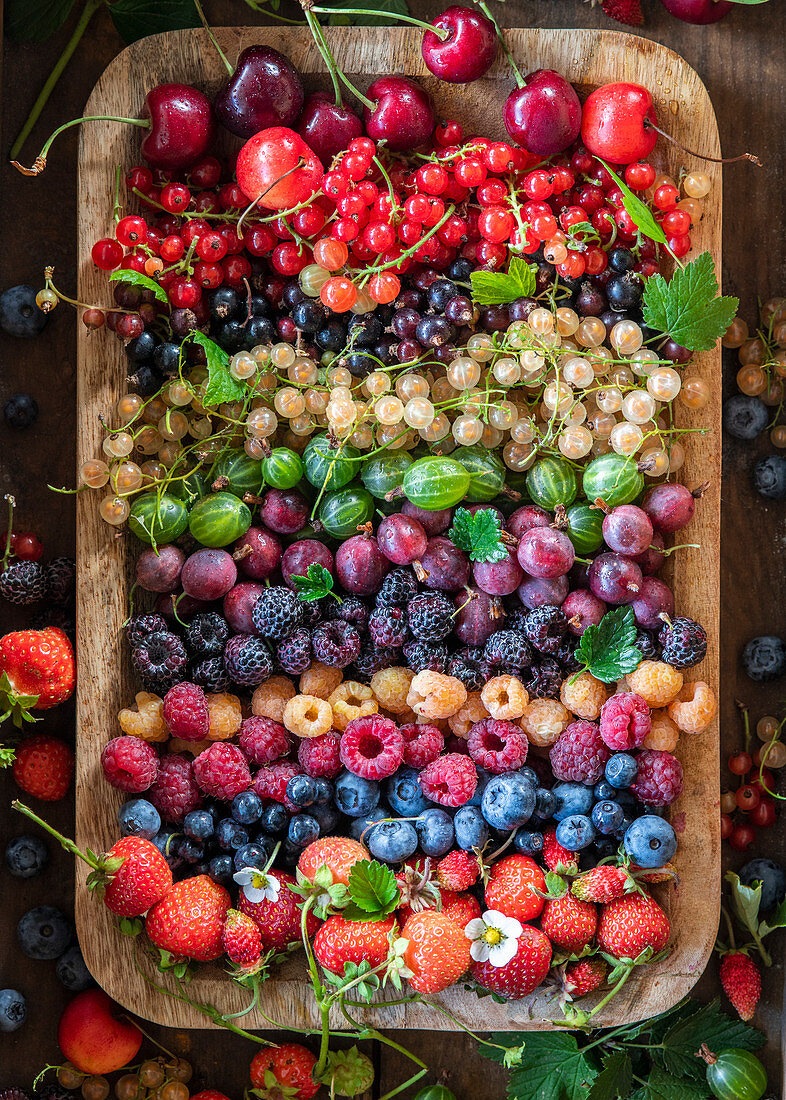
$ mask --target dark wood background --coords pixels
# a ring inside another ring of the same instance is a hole
[[[714,101],[725,155],[751,150],[760,155],[764,168],[733,165],[724,171],[724,291],[740,296],[743,314],[753,328],[758,301],[786,293],[784,127],[786,96],[786,6],[779,0],[757,7],[741,7],[716,26],[690,27],[669,16],[657,0],[644,0],[646,24],[639,32],[673,48],[698,70]],[[750,444],[724,441],[722,556],[722,732],[724,760],[740,744],[741,728],[735,699],[749,703],[754,720],[766,713],[784,713],[784,682],[760,687],[748,680],[737,665],[741,647],[755,634],[784,632],[786,513],[783,505],[762,502],[751,489],[750,470],[758,454],[773,450],[765,440]],[[13,433],[0,421],[0,491],[15,493],[19,504],[17,527],[36,530],[46,542],[46,557],[74,552],[74,498],[51,492],[46,486],[74,486],[75,315],[61,305],[38,340],[22,341],[0,335],[0,401],[21,390],[34,395],[41,409],[37,425],[23,433]],[[76,20],[81,3],[53,40],[37,47],[5,42],[0,153],[0,288],[24,281],[40,286],[44,265],[54,265],[57,285],[71,295],[75,289],[76,130],[60,139],[44,176],[35,181],[22,178],[8,165],[7,152]],[[16,949],[15,922],[31,906],[47,903],[73,909],[71,858],[53,850],[50,868],[40,877],[22,883],[0,866],[0,985],[20,988],[28,998],[27,1025],[12,1035],[0,1035],[0,1086],[27,1085],[43,1065],[60,1061],[55,1035],[59,1014],[70,996],[56,980],[54,963],[28,960]],[[103,8],[95,17],[27,146],[24,159],[31,161],[49,132],[65,120],[78,116],[98,76],[123,45]],[[471,1039],[446,1033],[409,1032],[405,1044],[428,1062],[434,1080],[444,1069],[459,1100],[504,1097],[504,1072],[480,1058]],[[173,1033],[150,1027],[166,1046],[189,1055],[197,1071],[192,1086],[213,1086],[238,1100],[248,1083],[247,1066],[253,1053],[249,1043],[220,1032]],[[616,28],[599,10],[580,0],[513,0],[496,8],[502,25]],[[765,1056],[773,1095],[781,1093],[782,950],[777,951],[755,1022],[769,1034]],[[264,22],[240,0],[212,0],[205,5],[215,25]],[[379,1069],[375,1097],[409,1075],[404,1064],[387,1050],[373,1052]],[[16,788],[10,778],[0,778],[0,839],[27,831],[8,806]],[[771,830],[760,833],[755,854],[786,858],[786,831],[782,820]],[[49,713],[37,728],[73,738],[74,711],[67,706]],[[46,809],[49,820],[68,833],[73,829],[73,806],[68,799]],[[708,999],[719,992],[715,961],[697,985],[697,995]],[[412,10],[429,19],[445,7],[437,0],[413,0]],[[1,605],[2,631],[20,626],[24,620]],[[731,388],[736,367],[730,356],[724,367],[724,384]],[[738,866],[745,859],[725,846],[728,866]]]

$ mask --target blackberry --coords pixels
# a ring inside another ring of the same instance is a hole
[[[405,605],[417,595],[418,590],[416,577],[411,570],[404,568],[396,568],[389,572],[384,579],[376,599],[377,607],[396,605]]]
[[[560,695],[560,689],[564,676],[561,666],[555,658],[548,656],[544,656],[528,670],[523,682],[531,697],[558,699]]]
[[[360,631],[366,630],[369,618],[369,608],[358,596],[350,595],[342,598],[342,602],[334,611],[334,617],[350,624]]]
[[[265,590],[257,599],[252,609],[252,623],[261,636],[275,640],[281,640],[290,634],[302,624],[304,616],[302,601],[288,588],[281,586],[274,586]]]
[[[50,561],[46,567],[45,574],[46,598],[52,603],[60,605],[66,605],[73,602],[76,576],[76,568],[74,560],[69,557],[58,557]]]
[[[141,613],[130,617],[125,627],[126,637],[132,648],[136,648],[149,635],[160,632],[166,632],[168,628],[166,621],[162,616],[156,613]]]
[[[145,681],[171,685],[184,679],[187,661],[186,649],[181,639],[169,630],[159,630],[144,637],[132,650],[132,661],[137,672]]]
[[[353,667],[354,671],[352,676],[347,678],[355,679],[366,683],[378,671],[400,664],[401,654],[399,650],[393,647],[387,647],[383,649],[379,649],[372,644],[369,639],[362,643],[360,651],[354,662]]]
[[[551,656],[558,660],[565,674],[569,675],[577,671],[583,667],[581,663],[576,657],[575,653],[576,647],[576,641],[565,639],[560,646]]]
[[[484,657],[487,662],[494,667],[503,665],[515,669],[520,670],[530,665],[533,659],[532,648],[524,634],[516,630],[506,629],[492,634],[487,641],[484,648]]]
[[[394,646],[399,647],[403,646],[409,635],[406,612],[399,606],[379,606],[371,613],[368,626],[370,636],[373,643],[378,647]]]
[[[431,643],[418,640],[407,644],[403,648],[403,653],[407,666],[417,672],[427,669],[433,671],[444,673],[446,669],[448,657],[447,647],[443,642]]]
[[[323,663],[332,667],[343,668],[352,663],[359,655],[361,643],[360,634],[353,626],[339,619],[332,619],[319,625],[312,634],[312,646],[314,657]]]
[[[306,670],[311,665],[311,636],[308,630],[302,627],[293,632],[290,636],[280,643],[276,652],[276,659],[282,670],[289,675],[298,675]]]
[[[636,648],[640,650],[644,659],[653,660],[659,660],[661,655],[661,647],[655,632],[641,628],[637,632],[634,644]]]
[[[567,619],[560,607],[552,605],[543,605],[529,611],[525,617],[522,630],[525,636],[535,649],[542,653],[555,655],[561,644],[568,627]]]
[[[213,656],[202,660],[191,667],[189,679],[208,693],[217,693],[224,692],[228,689],[230,682],[222,656]]]
[[[24,606],[37,602],[44,597],[46,589],[46,575],[44,569],[39,562],[22,560],[14,560],[9,563],[0,575],[0,595],[10,603],[17,605]]]
[[[416,595],[408,605],[408,621],[410,630],[420,642],[438,642],[445,638],[452,630],[455,609],[451,600],[441,592],[433,591]]]
[[[304,626],[313,628],[326,618],[333,617],[333,609],[337,606],[336,600],[329,596],[325,596],[311,601],[302,601],[303,605],[303,622]]]
[[[524,628],[527,618],[530,613],[528,609],[520,606],[507,613],[506,624],[506,628],[516,631],[520,633],[524,633]]]
[[[446,673],[460,680],[468,692],[476,692],[481,690],[489,677],[485,673],[490,670],[483,660],[483,648],[466,647],[449,657],[446,666]]]
[[[232,681],[241,686],[254,687],[269,679],[273,671],[273,660],[269,649],[262,639],[253,635],[238,634],[230,638],[224,649],[224,665],[227,673]]]
[[[186,644],[193,657],[209,658],[221,655],[230,633],[228,624],[224,617],[216,611],[197,613],[186,628],[185,633]]]
[[[707,638],[706,631],[698,622],[686,617],[675,617],[669,622],[664,623],[658,634],[658,640],[663,648],[662,660],[673,667],[680,669],[693,667],[703,661],[707,651]]]

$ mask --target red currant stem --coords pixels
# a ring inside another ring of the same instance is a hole
[[[221,48],[207,20],[201,5],[200,0],[192,0],[198,16],[212,44],[226,68],[229,75],[232,76],[234,68],[231,64]]]
[[[15,499],[13,495],[6,493],[4,498],[8,504],[8,527],[6,535],[6,542],[2,562],[2,568],[5,569],[11,554],[12,536],[13,517],[15,505]]]
[[[10,162],[20,173],[26,176],[38,176],[45,170],[48,151],[56,138],[63,132],[72,127],[88,121],[111,121],[133,125],[143,128],[150,129],[152,124],[150,119],[144,119],[105,115],[95,115],[93,116],[85,116],[69,121],[56,129],[47,140],[31,168],[27,168],[14,159]]]
[[[432,24],[398,12],[386,11],[385,16],[390,19],[399,21],[422,28],[437,35],[441,41],[445,41],[450,33],[446,28],[437,28]],[[324,8],[315,6],[310,9],[313,13],[327,15],[339,14],[343,16],[370,16],[374,18],[379,18],[379,11],[371,11],[361,8],[357,9],[341,8],[338,12],[334,9]]]
[[[749,709],[746,704],[740,707],[743,723],[743,743],[745,752],[749,754],[751,743],[751,735]]]
[[[391,203],[391,216],[397,213],[400,209],[392,182],[388,173],[378,156],[375,155],[371,161],[376,165],[384,179],[387,187]],[[387,223],[390,224],[390,216]]]
[[[127,1020],[135,1026],[153,1045],[162,1051],[174,1061],[178,1060],[177,1055],[164,1046],[143,1028],[139,1024],[136,1020],[125,1014],[121,1014],[121,1017]]]
[[[368,268],[355,270],[354,274],[360,277],[360,284],[361,288],[373,275],[390,268],[398,266],[402,260],[412,255],[429,239],[434,236],[455,210],[455,206],[451,204],[437,223],[431,227],[417,243],[406,250],[393,260]]]
[[[761,761],[759,767],[759,782],[762,788],[767,794],[776,799],[781,801],[785,800],[783,796],[769,789],[766,785],[763,774],[767,759],[774,744],[778,742],[779,739],[776,735],[771,741],[767,742],[761,755]]]
[[[121,166],[117,164],[115,174],[115,188],[113,208],[113,220],[116,226],[121,218],[120,186],[121,180]]]
[[[59,300],[63,301],[77,308],[88,309],[99,309],[106,313],[137,314],[137,310],[123,309],[116,306],[110,307],[99,307],[94,305],[90,305],[69,297],[59,290],[54,284],[50,276],[46,276],[46,287],[52,290]],[[53,269],[45,269],[49,271],[53,271]]]
[[[489,7],[485,0],[476,0],[479,8],[486,16],[492,24],[495,30],[496,34],[512,70],[518,87],[521,88],[524,86],[524,79],[519,69],[514,60],[505,40],[503,33]]]
[[[702,160],[714,163],[720,163],[724,164],[733,163],[743,160],[747,160],[759,167],[763,166],[758,156],[748,152],[744,153],[732,158],[715,158],[689,149],[659,127],[648,118],[645,118],[643,122],[644,128],[651,129],[689,155],[694,156]]]

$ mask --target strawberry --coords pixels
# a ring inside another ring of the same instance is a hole
[[[148,912],[145,926],[148,937],[154,945],[177,956],[183,956],[199,961],[213,961],[223,954],[222,930],[230,904],[229,892],[206,875],[198,875],[175,884],[161,901]]]
[[[59,628],[47,627],[43,629],[32,629],[9,633],[0,638],[0,713],[3,718],[10,716],[14,724],[21,728],[23,720],[32,721],[29,711],[48,709],[62,703],[71,696],[75,683],[75,662],[73,649],[67,635]]]
[[[544,842],[542,855],[545,865],[549,870],[568,875],[574,875],[578,873],[579,867],[574,853],[566,849],[556,841],[556,832],[553,828],[544,833]]]
[[[647,870],[645,869],[640,869],[633,865],[631,869],[635,874],[636,879],[651,884],[660,884],[665,882],[678,883],[679,879],[673,863],[669,861],[660,868]]]
[[[280,888],[277,901],[264,900],[259,902],[251,902],[241,890],[238,905],[240,912],[250,917],[258,927],[261,934],[261,945],[264,950],[283,951],[292,945],[300,942],[301,911],[298,905],[298,898],[287,886],[296,882],[295,878],[286,872],[275,870],[270,874],[278,880]],[[307,919],[308,936],[313,937],[319,928],[320,920],[310,910]]]
[[[563,985],[565,992],[570,995],[571,999],[576,999],[585,996],[599,988],[605,981],[609,967],[603,960],[588,957],[569,964],[565,967]]]
[[[630,876],[624,868],[611,865],[602,865],[591,869],[574,880],[571,886],[571,893],[579,900],[604,904],[618,899],[631,890],[633,883]]]
[[[465,928],[469,921],[481,916],[481,906],[475,897],[468,893],[454,893],[450,891],[442,891],[442,912],[449,917],[461,928]]]
[[[229,1100],[229,1098],[224,1094],[214,1089],[205,1089],[191,1096],[190,1100]]]
[[[396,873],[396,879],[401,895],[401,904],[399,908],[399,919],[401,924],[414,912],[418,912],[424,909],[440,909],[442,902],[442,892],[435,879],[431,858],[409,858],[404,862]]]
[[[755,962],[743,951],[732,950],[723,955],[720,964],[720,977],[724,992],[742,1020],[747,1021],[753,1017],[761,992],[761,975]]]
[[[632,893],[602,906],[597,931],[597,941],[600,949],[616,958],[635,958],[648,946],[655,952],[660,951],[668,941],[671,929],[668,917],[654,899],[645,893]]]
[[[436,869],[436,879],[441,887],[454,892],[460,892],[466,890],[476,882],[479,876],[479,867],[477,858],[462,850],[457,850],[449,853],[438,862]]]
[[[395,926],[395,919],[391,916],[376,922],[362,922],[347,920],[338,914],[328,918],[320,928],[313,941],[313,948],[316,958],[325,969],[342,974],[346,962],[360,963],[365,960],[373,967],[380,965],[387,957],[389,948],[388,936]]]
[[[569,893],[560,897],[546,900],[541,917],[541,928],[553,945],[570,954],[580,953],[593,939],[597,926],[597,911],[593,904],[579,900]]]
[[[42,801],[58,801],[65,797],[70,785],[74,770],[74,755],[70,747],[62,740],[45,734],[37,734],[24,739],[17,749],[13,769],[14,778],[18,786],[26,793]]]
[[[519,999],[531,993],[545,978],[550,965],[552,952],[550,942],[543,932],[529,925],[524,925],[521,935],[518,939],[516,955],[504,966],[496,967],[490,962],[471,962],[470,975],[482,986],[490,991],[512,999]]]
[[[370,858],[367,850],[360,842],[348,837],[323,837],[308,845],[303,851],[298,862],[298,870],[310,880],[312,880],[320,866],[326,866],[332,871],[334,883],[348,884],[349,875],[352,865],[359,860],[366,860]]]
[[[320,1084],[313,1079],[312,1072],[317,1060],[313,1053],[304,1046],[294,1043],[287,1043],[277,1046],[267,1047],[259,1051],[251,1061],[250,1074],[252,1087],[259,1092],[255,1094],[263,1100],[310,1100],[319,1090]]]
[[[623,24],[631,26],[641,26],[644,21],[640,0],[601,0],[601,8],[607,16]]]
[[[231,961],[241,967],[248,968],[252,967],[259,961],[261,953],[261,934],[258,927],[251,917],[236,910],[230,908],[227,913],[222,932],[222,942],[224,950]]]
[[[434,993],[442,991],[455,983],[467,970],[471,962],[470,943],[463,930],[445,913],[434,910],[425,910],[409,917],[400,935],[409,942],[404,954],[405,965],[413,972],[408,980],[411,987],[421,993]]]
[[[486,908],[499,911],[522,922],[535,918],[542,912],[544,900],[534,891],[539,890],[545,892],[546,886],[543,871],[531,857],[521,854],[513,854],[503,858],[493,865],[485,890]]]

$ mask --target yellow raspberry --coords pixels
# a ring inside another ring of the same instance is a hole
[[[666,706],[676,697],[683,685],[683,676],[680,671],[661,661],[642,660],[634,671],[628,674],[627,681],[629,690],[640,695],[651,708],[661,708]]]
[[[410,686],[415,674],[412,669],[395,666],[378,671],[374,674],[370,682],[371,689],[380,707],[394,714],[401,714],[408,710],[407,698]]]
[[[187,741],[176,737],[172,737],[167,744],[167,752],[179,754],[187,753],[195,757],[207,748],[209,748],[213,742],[209,739],[197,741]]]
[[[668,707],[668,715],[681,731],[692,734],[699,733],[706,729],[715,717],[717,710],[717,701],[714,693],[705,681],[697,681],[684,685],[677,696]]]
[[[490,715],[496,719],[517,719],[523,715],[529,702],[528,693],[519,679],[514,676],[506,674],[491,678],[484,686],[481,692],[481,698]]]
[[[312,695],[327,700],[331,693],[339,686],[343,679],[343,673],[341,669],[328,666],[318,661],[314,661],[300,676],[299,685],[300,693]]]
[[[407,702],[417,714],[430,719],[451,717],[465,704],[467,697],[466,687],[456,678],[430,670],[424,670],[416,674],[410,685]]]
[[[240,700],[237,696],[227,693],[206,694],[209,716],[209,723],[208,738],[212,741],[224,741],[230,739],[239,731],[243,718]]]
[[[408,707],[404,712],[393,715],[392,712],[390,716],[398,725],[417,724],[419,717],[410,707]]]
[[[556,700],[536,698],[530,702],[520,719],[519,724],[532,745],[543,748],[549,747],[554,744],[566,727],[570,724],[572,719],[570,713],[563,704]]]
[[[283,723],[285,727],[297,736],[306,739],[318,737],[329,731],[333,722],[333,717],[331,707],[328,701],[309,695],[302,694],[295,696],[286,703],[283,714]]]
[[[370,686],[353,681],[343,681],[330,695],[327,701],[332,710],[333,726],[342,733],[351,720],[377,713],[379,708]]]
[[[296,689],[294,685],[286,676],[279,675],[272,677],[267,681],[256,688],[253,694],[251,709],[254,716],[267,717],[281,724],[286,703],[296,695]]]
[[[673,752],[679,742],[679,730],[668,714],[666,710],[660,709],[652,711],[651,718],[651,730],[643,742],[642,747],[648,749],[653,749],[661,751]]]
[[[163,718],[163,700],[155,694],[144,692],[138,692],[135,697],[136,709],[130,708],[122,708],[118,714],[118,720],[123,733],[138,737],[149,742],[165,742],[169,736],[169,732]]]
[[[490,716],[484,703],[480,692],[470,692],[463,706],[447,719],[451,731],[456,735],[464,739],[468,738],[470,730],[475,723]]]
[[[602,707],[608,696],[608,690],[605,684],[598,680],[587,671],[583,671],[574,679],[571,675],[561,684],[560,697],[562,703],[572,715],[582,719],[594,721],[599,717]]]

